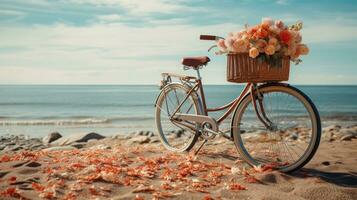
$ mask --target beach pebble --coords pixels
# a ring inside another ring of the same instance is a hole
[[[153,137],[154,135],[155,134],[151,131],[145,131],[141,130],[141,131],[136,132],[133,134],[131,135],[138,136],[146,136]]]
[[[147,136],[151,137],[154,137],[156,135],[151,131],[149,131],[147,135]]]
[[[329,125],[331,126],[326,126],[328,127],[323,128],[323,132],[336,131],[340,130],[341,128],[341,126],[339,125]]]
[[[294,132],[295,133],[293,133],[290,135],[290,139],[295,140],[296,140],[300,137],[299,136],[298,134]]]
[[[161,140],[157,137],[153,137],[155,138],[150,139],[150,143],[159,143],[160,141]]]
[[[324,161],[320,164],[327,166],[331,165],[330,164],[330,162],[328,161]]]
[[[346,129],[341,129],[340,132],[341,134],[346,135],[350,135],[351,134],[356,136],[357,134],[357,132],[352,128],[344,128]]]
[[[33,144],[28,147],[32,150],[42,149],[46,147],[42,144]]]
[[[325,133],[321,136],[328,141],[332,142],[332,141],[336,140],[334,139],[335,135],[334,132],[330,131],[332,132],[329,132]]]
[[[102,150],[111,149],[111,147],[107,145],[103,144],[101,144],[94,146],[90,147],[90,149],[97,150]]]
[[[176,137],[179,138],[183,135],[184,135],[184,130],[179,130],[177,131],[176,132]]]
[[[129,142],[126,143],[131,144],[136,144],[134,143],[141,144],[148,143],[150,142],[150,138],[147,136],[137,136],[133,138],[127,141]]]
[[[114,135],[110,138],[117,139],[123,139],[125,136],[121,134],[117,134],[119,135]]]
[[[33,168],[41,166],[41,164],[37,162],[33,162],[35,161],[31,162],[25,165],[28,167],[33,167]]]
[[[98,139],[91,139],[86,142],[88,143],[93,143],[98,141]]]
[[[99,139],[97,140],[103,139],[106,137],[96,133],[92,132],[90,133],[78,134],[72,135],[65,137],[63,137],[51,143],[51,145],[55,145],[62,146],[72,144],[77,142],[78,143],[83,142],[87,142],[92,139]]]
[[[349,134],[347,134],[341,137],[340,140],[343,141],[349,141],[353,139],[354,137],[355,139],[355,135],[351,133]]]
[[[0,145],[0,151],[6,148],[6,145]]]
[[[15,145],[12,149],[11,147],[11,151],[18,151],[23,149],[25,148],[19,145]]]
[[[138,131],[133,134],[136,136],[143,136],[145,132],[141,130],[142,131]]]
[[[84,148],[86,144],[85,142],[77,142],[70,145],[78,149]]]
[[[7,146],[2,150],[6,152],[9,151],[17,151],[22,149],[24,148],[18,145],[10,145],[8,146]]]
[[[53,132],[49,134],[42,139],[42,141],[44,144],[48,144],[62,137],[63,136],[59,133],[57,132]]]
[[[76,148],[72,146],[53,146],[55,147],[50,147],[43,150],[46,151],[65,151],[72,150],[76,150]]]

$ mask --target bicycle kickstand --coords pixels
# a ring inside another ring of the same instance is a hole
[[[199,152],[207,141],[209,140],[205,139],[204,140],[197,150],[196,150],[194,154],[197,155],[198,155]]]

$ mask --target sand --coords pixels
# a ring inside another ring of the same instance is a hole
[[[232,142],[219,138],[207,144],[197,156],[187,153],[172,153],[165,149],[157,142],[141,144],[128,143],[126,138],[117,137],[88,142],[85,147],[80,149],[66,148],[34,150],[25,150],[0,154],[0,183],[1,199],[116,199],[160,199],[164,198],[181,199],[254,199],[276,200],[281,199],[317,199],[330,200],[357,199],[357,139],[344,140],[334,139],[332,132],[329,138],[324,137],[315,156],[303,169],[291,174],[286,174],[271,170],[263,171],[255,170],[242,161]]]

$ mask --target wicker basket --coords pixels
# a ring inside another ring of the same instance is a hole
[[[250,82],[255,83],[262,82],[285,81],[289,79],[290,64],[290,60],[287,56],[282,59],[282,67],[273,67],[268,64],[264,62],[260,63],[255,59],[249,57],[248,53],[243,53],[237,54],[231,53],[227,55],[227,81],[230,82],[241,83]]]

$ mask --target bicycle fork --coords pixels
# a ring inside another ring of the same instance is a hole
[[[269,119],[266,115],[263,102],[263,96],[260,92],[257,86],[257,84],[252,84],[251,88],[251,92],[250,94],[255,112],[258,118],[267,129],[271,131],[275,131],[277,127],[275,126],[273,122],[269,120]],[[257,93],[257,97],[256,99],[256,95],[253,93],[255,92]],[[258,101],[258,105],[257,103],[256,101]],[[259,104],[259,109],[258,107]]]

